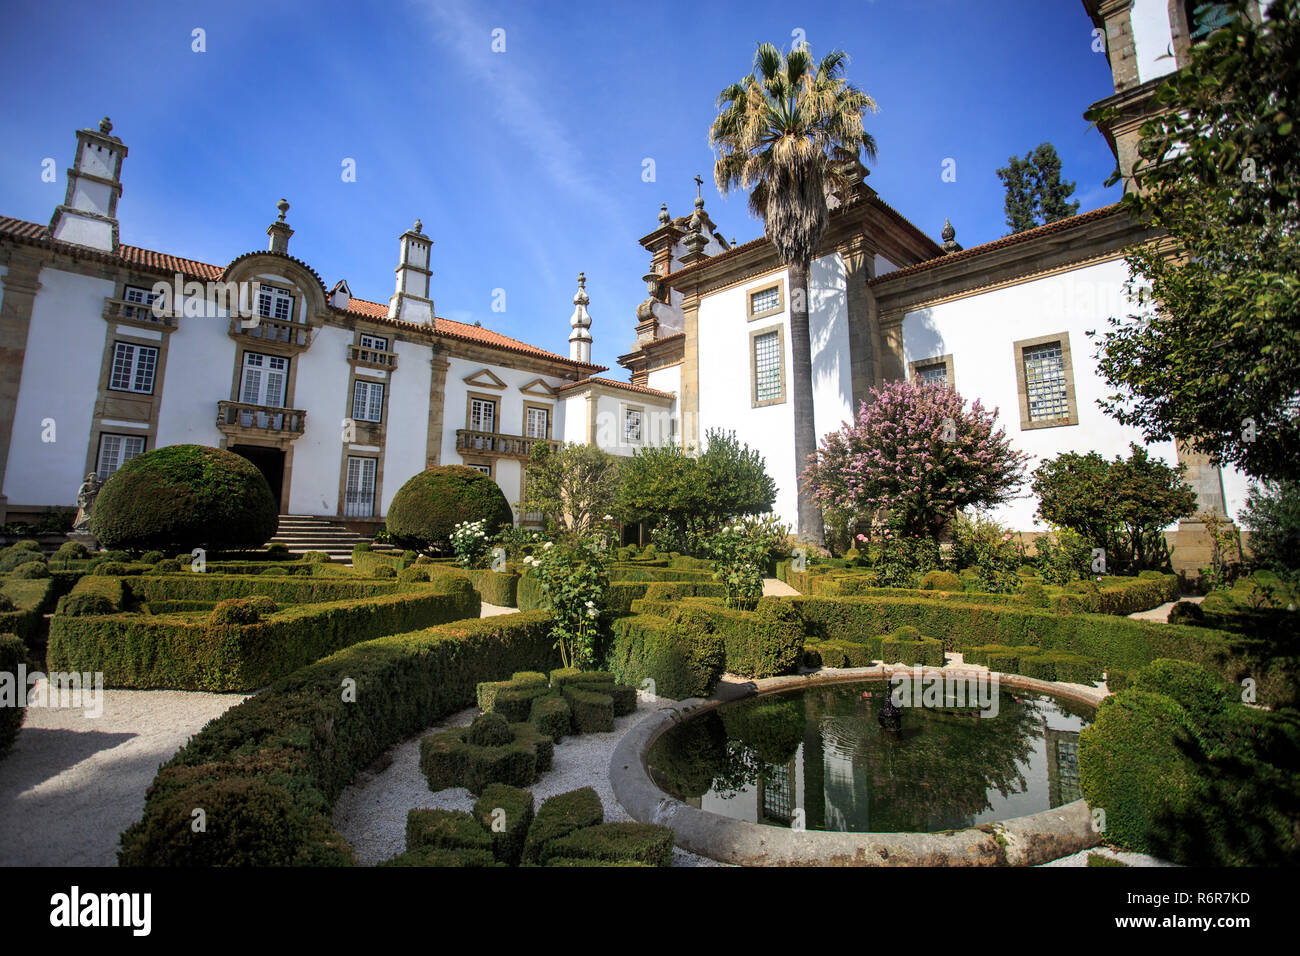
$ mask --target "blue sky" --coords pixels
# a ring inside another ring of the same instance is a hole
[[[385,302],[392,291],[399,236],[418,216],[434,242],[433,295],[439,315],[482,324],[565,354],[577,272],[587,273],[595,360],[623,376],[614,359],[630,347],[648,259],[636,240],[654,228],[661,201],[676,216],[690,211],[696,173],[704,175],[706,207],[725,235],[743,242],[762,233],[740,194],[720,198],[711,182],[713,155],[706,140],[717,91],[748,73],[757,41],[789,46],[800,29],[817,57],[838,46],[850,54],[849,77],[877,100],[880,111],[867,119],[880,150],[869,181],[884,199],[936,239],[947,215],[967,247],[1006,234],[997,167],[1047,139],[1056,145],[1083,212],[1119,199],[1119,187],[1101,187],[1115,163],[1101,135],[1080,118],[1084,108],[1113,91],[1105,57],[1092,51],[1091,25],[1079,0],[855,0],[839,3],[586,3],[358,2],[56,3],[8,10],[0,73],[13,98],[0,119],[0,214],[46,223],[64,193],[76,130],[109,115],[128,148],[119,214],[123,242],[219,264],[264,245],[279,197],[290,200],[291,252],[316,268],[328,286],[345,277],[356,296]],[[59,182],[41,183],[41,161],[53,157]],[[956,160],[956,182],[942,182],[943,161]],[[206,52],[192,51],[194,28],[205,30]],[[343,182],[343,162],[355,159],[356,182]],[[505,52],[492,52],[493,30],[504,30]],[[505,312],[492,311],[495,289],[505,289]],[[646,158],[654,159],[655,182],[642,180]]]

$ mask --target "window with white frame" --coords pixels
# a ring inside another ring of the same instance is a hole
[[[491,477],[492,473],[492,469],[490,465],[486,464],[468,462],[467,466],[483,473]]]
[[[101,434],[97,458],[96,473],[101,480],[106,480],[124,464],[144,451],[145,438],[141,436],[114,434]]]
[[[109,388],[113,390],[149,394],[153,392],[155,374],[159,350],[155,347],[145,346],[122,342],[117,342],[115,346]]]
[[[636,407],[624,407],[624,444],[639,444],[642,442],[644,410]]]
[[[756,291],[750,294],[750,315],[756,315],[773,311],[780,307],[780,289],[778,285]]]
[[[241,403],[278,407],[283,407],[285,399],[288,370],[288,358],[252,352],[246,352],[244,356],[240,394]]]
[[[1063,351],[1060,341],[1024,347],[1022,353],[1028,420],[1032,423],[1066,420],[1070,417],[1069,392]]]
[[[292,316],[293,297],[288,291],[272,286],[260,286],[258,292],[258,314],[262,317],[282,321],[290,321]]]
[[[470,398],[469,425],[471,431],[494,432],[496,423],[496,410],[497,404],[495,400]]]
[[[352,410],[352,416],[355,420],[378,423],[382,420],[384,384],[358,379],[355,383]]]
[[[377,466],[377,458],[347,457],[344,510],[344,515],[351,517],[369,517],[373,515]]]
[[[359,337],[359,348],[379,351],[387,351],[387,338],[361,333]]]
[[[525,429],[525,437],[532,439],[544,439],[548,437],[549,425],[549,409],[536,406],[528,406],[526,410]]]
[[[753,336],[754,403],[759,405],[779,402],[784,399],[784,378],[782,364],[781,334],[778,328]]]
[[[151,319],[151,307],[158,295],[147,288],[129,285],[124,288],[123,297],[124,301],[139,304],[141,308],[127,308],[122,311],[125,318],[144,319]]]

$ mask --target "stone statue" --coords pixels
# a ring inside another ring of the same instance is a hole
[[[91,472],[87,474],[79,489],[77,497],[78,510],[73,527],[73,531],[88,531],[91,510],[95,500],[103,484],[95,473]]]

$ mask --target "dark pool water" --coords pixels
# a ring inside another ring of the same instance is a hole
[[[661,736],[646,759],[653,779],[662,789],[693,806],[740,820],[778,826],[849,832],[930,832],[959,828],[1048,810],[1079,798],[1077,755],[1079,731],[1088,724],[1092,709],[1046,696],[985,687],[984,707],[978,707],[974,693],[961,704],[951,696],[929,699],[930,706],[902,706],[896,722],[881,714],[890,685],[879,681],[824,685],[795,692],[766,695],[728,704],[686,721]]]

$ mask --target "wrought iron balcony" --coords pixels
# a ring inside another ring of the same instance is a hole
[[[304,430],[306,412],[302,410],[229,401],[219,401],[216,425],[221,432],[231,438],[258,436],[291,440],[301,436]]]
[[[389,370],[395,369],[397,364],[397,356],[395,352],[370,348],[350,344],[348,356],[350,361],[356,364],[380,369]]]
[[[473,430],[464,429],[457,431],[457,451],[463,455],[500,458],[527,459],[530,455],[534,444],[541,442],[548,444],[552,451],[558,450],[563,443],[549,439],[534,438]]]

